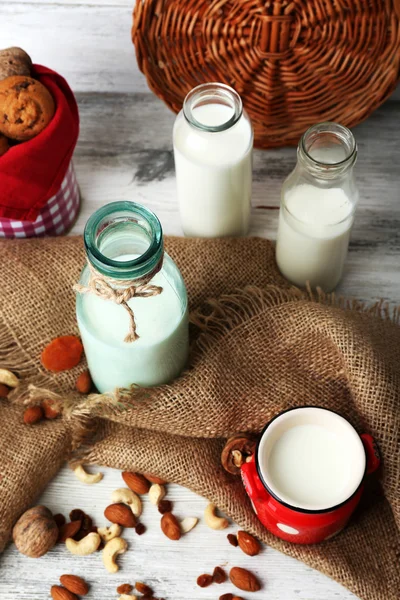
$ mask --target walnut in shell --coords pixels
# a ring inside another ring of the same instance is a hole
[[[45,506],[36,506],[23,514],[13,528],[13,540],[18,550],[25,555],[33,558],[37,558],[47,553],[56,543],[58,536],[58,528],[51,512]]]
[[[222,465],[226,471],[234,475],[240,475],[241,465],[245,462],[247,458],[254,454],[257,442],[254,436],[244,433],[242,434],[238,434],[227,440],[221,455],[221,461]]]
[[[0,51],[0,81],[8,77],[16,75],[30,76],[31,72],[32,62],[30,57],[23,49],[16,47],[12,47]]]

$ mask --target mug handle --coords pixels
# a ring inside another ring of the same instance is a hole
[[[376,471],[379,467],[381,463],[380,453],[376,442],[373,437],[369,434],[361,434],[361,438],[363,443],[366,454],[367,463],[366,474],[368,475]]]
[[[252,500],[260,501],[261,499],[265,500],[265,496],[268,496],[268,494],[261,482],[258,475],[255,463],[254,456],[253,456],[251,461],[244,463],[241,467],[241,475],[246,491]]]

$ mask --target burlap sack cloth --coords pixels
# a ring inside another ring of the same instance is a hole
[[[190,366],[183,376],[169,386],[112,397],[71,398],[70,393],[83,364],[70,372],[52,375],[43,371],[38,360],[45,344],[57,335],[77,332],[72,287],[85,260],[81,238],[1,242],[0,331],[0,366],[8,367],[33,384],[69,396],[67,417],[55,422],[44,422],[32,428],[22,425],[23,385],[11,401],[0,402],[0,543],[3,550],[15,520],[34,500],[61,466],[72,446],[79,447],[81,430],[97,425],[97,440],[77,449],[84,461],[118,468],[150,472],[183,485],[212,500],[243,528],[256,534],[268,544],[328,574],[365,600],[398,600],[400,585],[399,565],[400,487],[399,474],[400,388],[400,328],[381,306],[367,311],[353,302],[341,308],[333,298],[313,298],[288,286],[276,272],[272,244],[261,239],[209,240],[167,239],[167,249],[180,268],[187,285],[193,322]],[[359,431],[374,434],[384,459],[380,486],[368,482],[365,497],[350,524],[339,536],[316,546],[298,546],[285,543],[270,535],[257,521],[239,479],[225,473],[220,464],[220,453],[226,437],[238,431],[257,431],[280,410],[307,403],[333,408],[349,419]]]

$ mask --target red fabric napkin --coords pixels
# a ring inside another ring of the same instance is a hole
[[[63,77],[51,70],[39,65],[33,65],[33,76],[46,86],[54,98],[56,106],[56,111],[52,120],[44,130],[31,140],[23,142],[9,149],[0,159],[0,218],[7,218],[24,221],[35,221],[40,210],[59,189],[66,173],[78,138],[79,130],[79,115],[77,105],[73,93]]]

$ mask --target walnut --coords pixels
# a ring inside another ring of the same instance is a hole
[[[47,553],[56,543],[58,536],[58,528],[51,512],[45,506],[36,506],[23,514],[13,528],[13,540],[18,550],[23,554],[30,557],[37,558]]]

